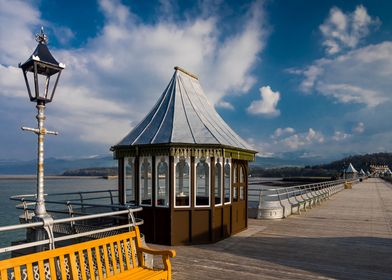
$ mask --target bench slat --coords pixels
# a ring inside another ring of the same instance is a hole
[[[79,256],[80,270],[82,280],[87,280],[86,276],[85,261],[84,254],[83,250],[79,250],[78,252]]]
[[[129,251],[128,240],[129,240],[129,242],[133,241],[126,238],[125,238],[124,241],[124,248],[126,260],[126,265],[125,263],[126,268],[124,269],[129,270],[131,269],[131,265],[129,255]]]
[[[29,279],[33,280],[34,278],[33,274],[33,270],[32,263],[27,263],[26,266],[28,280],[31,280]]]
[[[13,268],[15,280],[21,280],[21,278],[20,267],[18,266]]]
[[[129,240],[129,245],[131,253],[132,261],[132,267],[135,268],[137,267],[136,263],[135,248],[134,240],[131,238]]]
[[[110,243],[110,247],[111,257],[113,269],[113,273],[114,275],[118,273],[117,266],[117,264],[115,252],[114,248],[113,243]]]
[[[103,279],[103,275],[101,259],[101,255],[99,246],[96,246],[95,248],[96,262],[98,273],[99,279]]]
[[[70,255],[69,253],[70,266],[69,264],[70,273],[72,277],[72,279],[78,279],[78,271],[77,266],[76,257],[75,253],[71,253]]]
[[[61,275],[61,279],[63,280],[67,280],[66,274],[65,261],[64,255],[60,255],[59,258],[60,271]]]
[[[122,249],[121,245],[121,241],[124,241],[122,240],[118,241],[116,241],[118,254],[119,261],[120,271],[121,273],[124,272],[123,257]]]
[[[104,257],[105,267],[106,273],[106,277],[108,277],[112,275],[110,267],[109,259],[108,254],[108,249],[107,244],[105,244],[103,245]]]
[[[44,262],[45,261],[42,260],[38,261],[39,279],[41,280],[45,280],[45,273]]]
[[[90,248],[87,249],[88,259],[88,263],[90,275],[90,279],[95,280],[95,273],[92,257],[92,249]]]

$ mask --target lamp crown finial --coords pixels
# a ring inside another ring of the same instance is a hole
[[[35,38],[38,43],[43,44],[47,44],[48,42],[48,38],[46,34],[44,33],[44,29],[42,26],[39,34],[36,34]]]

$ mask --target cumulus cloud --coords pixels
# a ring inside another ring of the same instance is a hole
[[[363,122],[358,122],[356,126],[354,127],[353,127],[352,131],[356,133],[363,133],[365,129],[365,126]]]
[[[376,27],[380,24],[380,19],[371,17],[364,6],[360,5],[351,13],[345,13],[336,7],[331,8],[329,16],[320,27],[320,30],[324,38],[323,45],[325,46],[327,54],[335,54],[346,48],[355,48],[363,38],[369,34],[371,28]]]
[[[220,17],[210,13],[174,22],[170,18],[160,19],[153,23],[145,23],[129,8],[118,1],[102,0],[98,3],[105,19],[102,29],[83,46],[78,49],[51,49],[56,58],[67,65],[62,75],[54,101],[50,106],[53,110],[49,119],[61,122],[64,137],[78,135],[82,141],[111,145],[116,143],[138,122],[153,105],[169,81],[175,65],[179,65],[197,74],[208,97],[214,105],[229,109],[233,108],[231,104],[222,100],[225,95],[246,93],[256,80],[251,71],[261,52],[267,35],[262,2],[256,1],[243,16],[242,21],[243,28],[228,35],[220,33]],[[31,3],[23,1],[8,1],[0,0],[2,8],[0,14],[1,38],[9,38],[0,42],[0,95],[9,96],[9,92],[13,92],[12,97],[21,97],[25,91],[21,73],[15,73],[20,70],[13,65],[27,58],[34,49],[36,43],[33,38],[43,21],[39,12]],[[63,28],[67,35],[65,39],[70,41],[74,35],[69,29]],[[166,12],[170,14],[170,7],[166,7]],[[19,36],[8,36],[9,32]],[[14,98],[8,102],[19,102]]]
[[[387,41],[382,43],[371,45],[351,51],[333,58],[328,59],[324,58],[317,60],[303,70],[289,71],[292,73],[303,75],[304,78],[300,85],[300,89],[305,92],[316,92],[332,98],[341,103],[352,103],[363,104],[369,107],[375,107],[385,102],[391,102],[389,91],[392,86],[392,80],[389,78],[392,74],[392,42]]]
[[[229,102],[221,100],[217,102],[215,106],[221,108],[232,110],[234,110],[234,106]]]
[[[296,150],[300,148],[308,147],[314,144],[319,144],[324,142],[324,135],[320,132],[310,127],[307,131],[299,133],[295,133],[295,129],[288,127],[284,129],[278,128],[271,137],[275,139],[274,144],[275,146],[279,147],[280,151],[284,150],[280,147],[283,145],[292,150]]]
[[[248,112],[252,114],[259,114],[268,116],[273,117],[280,115],[280,111],[277,108],[278,103],[280,99],[280,94],[278,91],[274,92],[270,87],[271,86],[264,86],[259,89],[260,91],[260,100],[253,101],[247,109]]]
[[[277,128],[274,132],[272,136],[271,134],[271,138],[280,138],[278,137],[289,135],[295,133],[295,129],[291,127],[288,127],[284,128]]]
[[[334,135],[332,137],[333,140],[336,141],[342,141],[347,139],[351,137],[353,135],[339,131],[335,131]]]

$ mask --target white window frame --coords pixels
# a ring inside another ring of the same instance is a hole
[[[155,159],[155,191],[155,206],[161,208],[168,208],[170,204],[170,168],[169,157],[167,156],[156,156]],[[166,188],[168,192],[165,196],[167,197],[167,205],[158,205],[158,185],[159,179],[158,166],[160,162],[161,164],[161,158],[165,157],[163,158],[165,158],[164,162],[167,164],[167,168],[168,168],[167,174],[168,178],[167,179],[168,185],[164,187]]]
[[[151,172],[153,167],[152,164],[152,157],[150,156],[146,156],[144,157],[139,157],[139,194],[139,205],[143,206],[147,206],[151,207],[153,202],[153,186],[151,185],[151,202],[150,204],[144,204],[142,203],[142,199],[141,194],[142,196],[141,188],[142,176],[141,172],[142,164],[145,158],[147,158],[150,160],[151,168]],[[153,179],[151,176],[151,184],[152,184],[153,183]],[[152,177],[152,174],[151,175]]]
[[[230,167],[229,178],[229,200],[228,202],[224,202],[224,206],[225,205],[231,204],[232,200],[232,185],[231,181],[232,177],[232,162],[231,158],[224,158],[224,163],[223,172],[224,170],[223,176],[224,180],[223,184],[223,188],[224,192],[223,201],[225,201],[226,190],[225,181],[225,172],[226,160],[228,160],[228,163]]]
[[[220,158],[215,158],[214,162],[215,174],[216,175],[216,164],[217,164],[219,160],[219,162],[221,165],[221,175],[220,173],[221,181],[221,185],[219,186],[221,190],[221,194],[220,203],[214,205],[217,206],[221,206],[223,205],[224,197],[224,165],[223,158],[219,157]],[[215,188],[217,187],[215,183],[216,183],[216,176],[214,178],[214,182]],[[215,193],[214,191],[214,195],[215,197]],[[213,202],[215,203],[215,201]]]
[[[132,190],[135,202],[136,204],[135,189],[136,188],[135,181],[136,172],[135,167],[135,157],[125,157],[124,160],[124,167],[123,165],[124,171],[124,200],[125,204],[127,201],[127,177],[126,179],[127,173],[126,168],[128,164],[129,159],[131,159],[133,166],[132,182],[133,188]]]
[[[174,179],[174,188],[173,195],[174,203],[174,208],[190,208],[192,204],[191,201],[192,195],[191,176],[192,169],[191,166],[191,161],[190,157],[184,157],[186,163],[188,164],[189,168],[189,179],[188,177],[189,183],[189,205],[185,206],[181,206],[176,205],[177,184],[177,179],[176,175],[177,165],[180,160],[180,157],[176,156],[174,159],[174,166],[173,170],[174,174],[173,173]]]
[[[193,165],[194,173],[194,196],[195,208],[197,208],[210,207],[211,205],[211,164],[210,165],[211,160],[210,157],[205,157],[207,165],[208,165],[208,173],[209,177],[208,184],[208,205],[198,205],[196,204],[197,200],[196,201],[197,193],[197,183],[196,185],[197,179],[197,174],[196,169],[197,165],[200,161],[201,157],[195,157],[194,166]]]

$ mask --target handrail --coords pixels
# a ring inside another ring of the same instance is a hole
[[[295,210],[299,215],[302,210],[306,211],[306,208],[312,208],[313,205],[319,204],[330,196],[343,188],[343,183],[350,181],[352,182],[358,179],[345,180],[341,179],[339,180],[298,185],[289,187],[270,187],[253,184],[248,186],[249,190],[253,193],[248,195],[250,200],[254,197],[258,197],[259,201],[258,206],[258,217],[273,218],[281,218],[293,213]],[[260,192],[256,195],[256,190]]]
[[[123,210],[101,213],[75,217],[56,219],[51,220],[49,224],[43,220],[43,221],[34,222],[23,224],[4,226],[0,227],[0,233],[2,232],[15,230],[26,229],[36,227],[40,227],[45,229],[48,233],[49,238],[47,239],[16,245],[0,248],[0,253],[4,253],[27,248],[49,244],[51,248],[55,248],[55,242],[62,241],[82,237],[100,233],[108,232],[125,228],[129,228],[135,226],[143,224],[143,220],[135,218],[133,214],[142,210],[142,207],[137,208],[130,208]],[[64,235],[66,236],[54,237],[53,232],[53,225],[58,224],[70,223],[74,223],[78,221],[84,221],[98,218],[109,217],[113,217],[124,214],[128,214],[128,223],[121,225],[102,228],[79,233]]]

